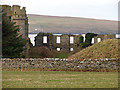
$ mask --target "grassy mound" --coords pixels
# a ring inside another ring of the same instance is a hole
[[[75,54],[67,58],[70,59],[75,59],[73,58],[78,59],[98,59],[103,58],[101,59],[108,58],[118,58],[118,40],[116,39],[107,39],[109,40],[105,40],[99,43],[97,43],[91,46],[86,48]]]

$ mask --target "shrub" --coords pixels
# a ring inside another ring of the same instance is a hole
[[[83,37],[82,35],[79,39],[79,44],[78,42],[77,47],[80,47],[85,48],[91,45],[92,45],[91,42],[93,37],[96,36],[97,36],[97,34],[91,33],[87,33],[85,38],[86,38],[84,43],[83,41]]]
[[[77,47],[81,46],[81,42],[82,44],[83,42],[84,37],[82,36],[79,37],[79,43],[78,41]]]
[[[97,34],[91,33],[87,33],[85,39],[86,37],[85,42],[85,43],[91,45],[92,38],[95,36],[97,36]]]
[[[42,47],[35,47],[30,49],[29,53],[29,57],[34,58],[52,58],[53,57],[53,53],[46,47],[44,46],[40,46]]]

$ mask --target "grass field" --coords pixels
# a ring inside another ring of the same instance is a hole
[[[3,75],[2,78],[3,78],[2,83],[3,88],[117,88],[118,86],[118,73],[116,72],[66,72],[50,71],[41,72],[39,71],[3,71],[2,74]]]

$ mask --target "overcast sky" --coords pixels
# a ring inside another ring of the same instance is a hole
[[[118,20],[118,1],[120,0],[0,0],[0,4],[17,5],[23,6],[26,7],[27,13],[28,14],[34,14],[47,15],[60,16],[64,16],[81,17],[90,18],[101,19],[114,20]]]

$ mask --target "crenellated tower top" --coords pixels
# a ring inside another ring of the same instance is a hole
[[[21,7],[19,5],[15,5],[11,6],[7,5],[2,5],[2,9],[5,10],[3,11],[7,13],[7,16],[12,16],[12,18],[17,19],[25,19],[27,17],[26,12],[26,8],[24,7],[23,6],[21,10]]]

